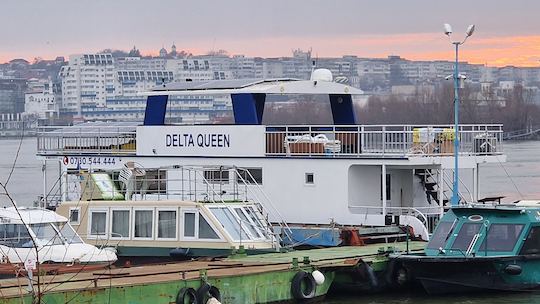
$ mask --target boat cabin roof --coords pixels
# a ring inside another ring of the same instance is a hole
[[[64,217],[50,210],[39,208],[24,208],[26,207],[17,208],[19,212],[13,207],[0,209],[0,224],[23,224],[21,223],[29,224],[48,223],[67,222],[67,218]]]
[[[317,80],[304,80],[289,78],[278,78],[276,79],[247,79],[229,80],[191,81],[169,83],[153,88],[151,92],[143,93],[148,96],[157,95],[206,95],[229,94],[307,94],[342,94],[361,95],[365,93],[361,90],[344,84],[334,82]]]

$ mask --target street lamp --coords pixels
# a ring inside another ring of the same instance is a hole
[[[470,25],[467,29],[465,38],[461,41],[450,41],[455,47],[455,61],[453,78],[454,82],[454,127],[455,131],[454,140],[454,169],[453,192],[451,200],[451,206],[457,206],[459,203],[459,190],[458,192],[459,184],[458,168],[459,142],[458,122],[459,114],[459,82],[461,77],[464,76],[459,75],[458,64],[458,54],[459,46],[465,43],[468,37],[469,37],[473,34],[475,29],[475,25]],[[449,24],[444,24],[444,32],[451,40],[452,29]]]

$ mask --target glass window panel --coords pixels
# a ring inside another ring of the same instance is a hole
[[[158,211],[158,238],[176,238],[176,211]]]
[[[261,221],[257,216],[257,214],[253,207],[245,207],[245,209],[244,209],[248,215],[256,225],[265,237],[268,238],[267,228],[265,224],[264,226]]]
[[[185,214],[184,212],[184,236],[187,237],[195,237],[195,213],[190,212],[186,212]]]
[[[19,224],[4,224],[0,226],[0,245],[2,245],[10,247],[29,248],[34,246],[32,239],[27,230],[26,226]]]
[[[239,225],[239,221],[232,213],[228,208],[224,207],[218,208],[211,208],[212,213],[217,217],[219,221],[225,229],[231,236],[234,240],[247,239],[249,238],[244,231],[240,232]]]
[[[251,223],[246,215],[242,212],[241,208],[237,208],[233,209],[235,210],[237,214],[240,218],[241,219],[243,224],[247,227],[250,233],[256,238],[260,238],[262,237],[257,228]]]
[[[451,222],[440,222],[435,232],[431,238],[428,244],[427,248],[432,249],[438,249],[441,247],[445,248],[444,247],[445,244],[450,234],[453,227],[453,223]]]
[[[198,230],[200,239],[219,239],[219,237],[212,227],[210,225],[202,215],[203,214],[199,214],[199,228]]]
[[[243,183],[244,180],[247,184],[251,184],[255,183],[261,185],[262,185],[262,168],[246,168],[244,169],[240,169],[239,168],[238,173],[241,177],[240,179],[239,177],[239,182]]]
[[[128,238],[130,235],[129,231],[130,223],[130,210],[112,210],[112,237],[117,237]]]
[[[71,210],[70,211],[70,215],[69,217],[70,223],[79,223],[79,209],[73,209]]]
[[[134,221],[135,226],[134,237],[143,238],[152,238],[153,220],[153,211],[149,210],[135,210],[135,223]]]
[[[50,223],[42,223],[38,224],[31,224],[30,227],[33,231],[40,243],[45,246],[56,245],[62,245],[63,243],[61,238],[53,227]]]
[[[524,225],[512,224],[492,224],[489,229],[486,237],[483,242],[481,246],[480,251],[501,251],[499,252],[511,251],[514,249],[515,245]]]
[[[68,244],[83,243],[83,242],[78,235],[74,230],[69,224],[64,222],[65,223],[56,223],[57,228],[59,231],[61,235]]]
[[[93,211],[95,212],[91,212],[91,225],[90,234],[93,235],[105,235],[106,229],[106,212],[97,212]]]
[[[463,251],[467,250],[474,236],[475,235],[479,232],[482,225],[481,223],[464,223],[459,231],[457,236],[452,246],[452,249],[459,249]]]
[[[532,227],[528,235],[520,252],[520,254],[539,254],[540,252],[540,227]]]

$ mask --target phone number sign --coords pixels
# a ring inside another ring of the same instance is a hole
[[[112,168],[117,167],[123,164],[122,160],[120,158],[116,157],[89,156],[82,157],[77,156],[64,156],[62,161],[63,165],[70,169],[78,169],[101,168]]]

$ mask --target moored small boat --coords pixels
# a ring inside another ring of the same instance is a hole
[[[83,270],[94,270],[106,267],[115,262],[117,257],[113,249],[107,248],[101,248],[83,242],[77,233],[68,222],[67,218],[61,216],[50,210],[38,208],[17,208],[12,207],[0,209],[0,275],[17,275],[26,273],[31,270],[35,273],[60,273],[77,272]]]
[[[474,204],[451,208],[443,217],[427,246],[423,255],[400,254],[392,256],[397,266],[396,273],[400,271],[408,277],[419,281],[425,290],[431,294],[437,294],[489,290],[517,291],[540,288],[540,278],[537,274],[540,270],[540,201],[521,201],[514,204]]]

